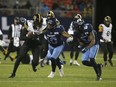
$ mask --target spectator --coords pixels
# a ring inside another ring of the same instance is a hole
[[[43,2],[40,12],[42,15],[42,16],[46,16],[47,12],[50,10],[48,6],[44,3]]]
[[[14,5],[13,8],[15,9],[19,9],[20,8],[20,4],[18,0],[17,0]]]
[[[25,3],[24,8],[29,9],[32,7],[32,6],[29,0],[27,0],[26,5]]]
[[[52,10],[58,10],[59,8],[59,6],[58,1],[55,1],[52,6]]]

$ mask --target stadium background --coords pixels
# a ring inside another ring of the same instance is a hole
[[[12,22],[13,24],[13,19],[15,16],[24,17],[28,19],[32,19],[33,15],[39,12],[40,13],[44,16],[45,16],[47,11],[50,10],[51,10],[55,13],[56,17],[60,20],[61,24],[63,24],[66,30],[67,31],[69,27],[70,23],[75,15],[78,13],[80,13],[82,15],[86,22],[92,23],[95,29],[97,30],[98,25],[103,22],[105,16],[109,15],[110,17],[111,15],[113,26],[112,39],[114,43],[114,46],[116,46],[116,40],[115,36],[116,32],[115,28],[116,28],[115,22],[114,7],[113,2],[114,4],[114,0],[18,0],[20,1],[14,0],[0,0],[0,28],[3,32],[4,36],[4,40],[8,41],[7,40],[7,32],[9,27]],[[67,46],[65,49],[67,50]]]

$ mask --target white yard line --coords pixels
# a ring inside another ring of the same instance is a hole
[[[84,83],[82,82],[87,83],[98,83],[99,82],[107,84],[112,83],[116,83],[116,81],[0,81],[0,83],[39,83],[37,82],[42,83],[46,83],[44,82],[49,83]]]

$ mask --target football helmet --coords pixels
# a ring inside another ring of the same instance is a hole
[[[20,18],[19,17],[15,17],[14,20],[14,21],[15,24],[19,24],[20,22]]]
[[[78,28],[84,24],[84,20],[82,19],[78,19],[77,21],[73,22],[73,24],[74,28]]]
[[[73,28],[77,31],[82,32],[83,31],[83,27],[84,23],[85,23],[83,19],[78,19],[77,21],[73,22]]]
[[[56,19],[54,18],[49,18],[47,22],[47,24],[54,26],[56,25]]]
[[[111,17],[110,16],[106,16],[104,19],[104,23],[108,28],[111,22]]]
[[[55,18],[55,15],[53,11],[49,11],[47,14],[47,18]]]
[[[78,14],[73,18],[78,19],[82,19],[82,16],[79,14]]]
[[[111,17],[109,16],[107,16],[104,18],[104,22],[110,22],[111,24]]]
[[[39,14],[36,14],[33,16],[34,26],[38,26],[41,27],[43,22],[43,16],[42,18],[41,14],[37,13]]]

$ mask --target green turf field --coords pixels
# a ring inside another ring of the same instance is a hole
[[[69,56],[69,52],[64,52],[64,53],[66,57],[66,65],[64,65],[64,70],[65,76],[62,78],[59,76],[58,67],[54,78],[51,79],[46,77],[49,75],[49,74],[51,70],[51,67],[47,65],[46,66],[42,68],[43,67],[38,66],[38,71],[33,73],[31,65],[27,65],[21,64],[19,67],[15,78],[7,78],[11,75],[10,74],[12,71],[14,64],[15,60],[14,62],[11,62],[8,58],[7,60],[3,60],[3,56],[0,52],[0,57],[2,57],[0,67],[0,87],[116,87],[116,57],[115,53],[113,58],[114,66],[115,67],[111,67],[108,63],[108,65],[107,67],[103,67],[103,72],[102,76],[103,80],[101,81],[96,81],[96,77],[95,73],[93,69],[89,67],[83,66],[81,62],[81,55],[80,53],[79,60],[78,62],[82,65],[81,66],[77,66],[73,65],[71,66],[69,65],[69,61],[70,57]],[[102,54],[99,53],[96,60],[98,62],[104,63],[103,62]],[[13,53],[12,55],[14,55]]]

